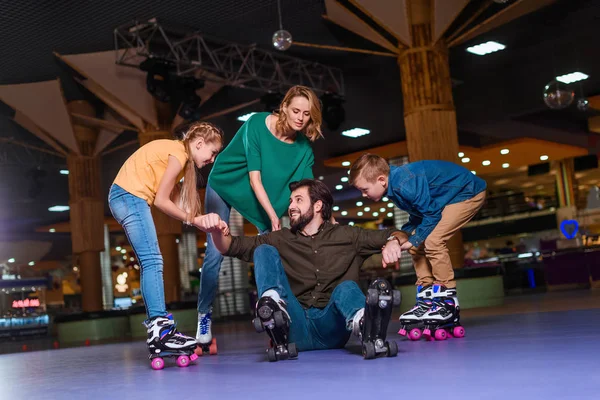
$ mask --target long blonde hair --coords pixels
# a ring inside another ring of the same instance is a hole
[[[310,107],[310,120],[304,130],[305,136],[312,142],[316,141],[319,137],[323,137],[321,129],[322,118],[321,105],[320,101],[314,92],[310,88],[303,86],[297,85],[290,88],[287,92],[279,107],[279,109],[274,112],[278,117],[276,124],[276,127],[279,132],[283,132],[287,129],[286,125],[287,115],[285,114],[284,107],[288,107],[293,98],[300,96],[305,98],[308,100]]]
[[[184,168],[184,179],[179,200],[180,207],[184,210],[189,217],[186,221],[190,221],[201,213],[201,202],[197,187],[197,183],[196,168],[193,160],[191,154],[190,142],[200,137],[204,139],[205,143],[210,143],[219,142],[222,148],[224,141],[224,135],[222,130],[214,124],[207,122],[195,122],[188,125],[186,130],[180,139],[183,143],[188,155],[188,160]]]

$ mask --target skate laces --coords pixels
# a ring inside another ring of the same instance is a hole
[[[200,323],[200,334],[204,335],[208,334],[211,322],[211,313],[207,313],[201,318]]]

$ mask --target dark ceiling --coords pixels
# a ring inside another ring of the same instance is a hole
[[[549,110],[542,101],[542,89],[554,76],[578,70],[587,73],[591,78],[576,86],[578,97],[600,94],[600,59],[597,42],[600,32],[600,0],[559,0],[554,4],[485,34],[450,51],[451,76],[456,82],[454,93],[461,144],[477,146],[510,138],[527,136],[590,147],[590,151],[597,151],[585,124],[590,113],[582,113],[574,107],[560,112]],[[58,62],[53,53],[74,54],[114,49],[112,30],[122,24],[156,17],[162,23],[242,43],[256,43],[262,48],[271,49],[271,36],[278,28],[276,0],[215,1],[181,0],[167,2],[158,0],[56,1],[19,0],[0,4],[0,84],[12,84],[61,78],[68,100],[91,98],[72,79],[66,68]],[[346,120],[338,131],[325,131],[326,139],[315,144],[316,165],[315,176],[324,175],[329,186],[335,186],[344,172],[323,167],[322,162],[327,158],[405,139],[399,73],[394,58],[293,47],[288,54],[339,67],[344,71],[346,87]],[[49,213],[48,206],[68,203],[67,177],[58,173],[65,160],[0,142],[0,238],[12,239],[26,236],[37,226],[67,219],[69,213]],[[323,0],[282,0],[283,27],[291,32],[295,40],[312,43],[382,49],[322,19],[325,9]],[[0,103],[0,138],[10,138],[42,147],[46,145],[10,120],[13,110]],[[203,106],[206,114],[257,96],[239,89],[225,88]],[[105,193],[122,162],[134,149],[130,147],[110,154],[103,159],[103,188]],[[506,50],[481,57],[465,52],[466,47],[493,39],[506,45]],[[224,129],[229,139],[242,124],[235,119],[241,112],[214,119]],[[355,139],[340,136],[341,130],[357,126],[371,129],[370,135]],[[117,142],[122,143],[135,138],[134,133],[125,133]],[[261,110],[258,105],[241,111],[246,112]]]

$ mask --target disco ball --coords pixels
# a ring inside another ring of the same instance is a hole
[[[554,109],[562,109],[567,107],[572,104],[575,95],[574,91],[568,88],[563,83],[556,81],[552,81],[546,85],[544,89],[543,96],[544,101],[549,108]]]
[[[289,49],[292,44],[292,35],[288,31],[284,30],[279,30],[274,33],[272,38],[272,42],[274,47],[278,50],[283,51]]]
[[[589,108],[589,103],[588,99],[584,98],[580,98],[577,102],[577,107],[579,110],[584,112],[588,110]]]

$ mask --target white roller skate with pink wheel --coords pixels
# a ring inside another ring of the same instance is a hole
[[[157,317],[149,321],[144,322],[148,335],[147,342],[149,353],[149,358],[151,361],[151,367],[155,370],[163,369],[165,364],[164,357],[177,357],[177,365],[180,367],[187,367],[191,362],[196,360],[198,357],[194,352],[197,344],[195,338],[184,335],[177,331],[175,322],[171,314],[164,317]]]
[[[431,308],[433,303],[433,290],[432,286],[417,286],[416,303],[412,308],[400,316],[401,327],[398,333],[402,336],[405,336],[414,341],[419,340],[423,334],[422,329],[424,328],[423,317]]]
[[[461,338],[465,336],[465,329],[460,324],[460,308],[457,296],[457,292],[455,288],[447,288],[442,285],[433,285],[433,305],[429,311],[423,316],[424,327],[423,334],[428,340],[444,340],[450,337]]]

